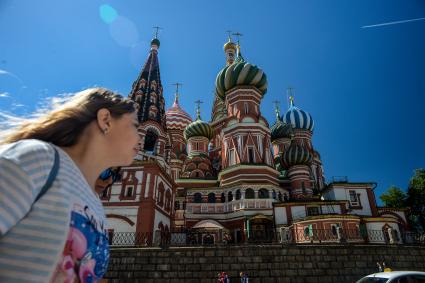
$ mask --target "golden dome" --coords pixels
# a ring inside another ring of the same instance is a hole
[[[236,44],[231,41],[229,37],[229,39],[228,42],[225,43],[223,47],[224,51],[228,50],[226,49],[231,49],[236,50]]]

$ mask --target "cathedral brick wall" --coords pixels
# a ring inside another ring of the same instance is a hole
[[[238,275],[240,271],[248,272],[250,283],[293,282],[301,283],[305,282],[312,283],[353,282],[368,274],[377,272],[376,261],[385,261],[387,266],[395,270],[412,270],[425,271],[425,247],[413,246],[363,245],[316,245],[286,246],[278,245],[256,246],[248,245],[246,246],[233,246],[193,248],[188,247],[163,249],[158,248],[140,249],[112,249],[109,269],[106,275],[110,282],[135,282],[152,283],[156,282],[167,283],[182,283],[195,282],[210,283],[217,282],[217,273],[224,271],[229,274],[232,282],[238,282]]]

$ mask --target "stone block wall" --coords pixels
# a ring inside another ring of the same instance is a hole
[[[368,245],[293,245],[289,246],[275,245],[255,246],[249,245],[243,246],[218,247],[189,247],[162,249],[158,248],[150,248],[112,249],[110,263],[106,277],[109,282],[180,283],[217,283],[217,274],[222,271],[228,272],[232,283],[240,282],[238,276],[240,270],[248,273],[251,283],[293,282],[298,283],[304,282],[309,283],[355,282],[363,276],[377,271],[376,262],[383,261],[394,270],[414,270],[425,271],[425,247],[412,246]]]

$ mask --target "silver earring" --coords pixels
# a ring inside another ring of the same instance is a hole
[[[103,134],[107,134],[108,132],[108,128],[104,128],[106,129],[103,129]]]

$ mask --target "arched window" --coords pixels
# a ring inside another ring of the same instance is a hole
[[[155,93],[151,93],[150,102],[153,104],[157,103],[156,102],[156,94]]]
[[[258,197],[261,199],[264,199],[269,198],[269,193],[267,189],[260,189],[258,193]]]
[[[273,190],[272,193],[272,197],[273,199],[277,199],[277,195],[275,190]]]
[[[195,193],[194,196],[194,202],[197,203],[202,203],[202,197],[201,193]]]
[[[223,192],[221,195],[221,203],[225,203],[225,195]]]
[[[149,118],[154,119],[155,119],[158,112],[158,109],[153,105],[151,105],[149,109]]]
[[[255,197],[255,193],[253,189],[249,188],[247,190],[246,188],[245,195],[245,199],[254,199]]]
[[[331,229],[332,235],[336,237],[338,234],[337,229],[338,231],[339,225],[340,224],[331,224]]]
[[[164,206],[165,190],[163,183],[161,182],[158,186],[158,187],[157,204],[162,207]]]
[[[215,195],[214,193],[209,193],[208,196],[208,203],[214,203],[216,202]]]
[[[145,79],[141,79],[139,87],[144,88],[146,85],[146,80]]]
[[[157,134],[150,130],[148,130],[145,137],[144,148],[142,148],[146,151],[153,152],[155,152],[156,145],[158,137]]]
[[[158,192],[157,203],[160,207],[161,206],[163,205],[163,192],[161,191]]]
[[[174,206],[175,210],[179,210],[180,208],[180,202],[179,201],[175,201],[175,202]]]
[[[231,202],[233,199],[233,195],[231,191],[228,193],[228,202]]]
[[[241,198],[241,193],[240,189],[237,189],[235,198],[236,200],[240,200]]]
[[[170,211],[171,209],[171,201],[172,201],[171,197],[172,197],[170,192],[168,189],[165,194],[165,209],[166,211]]]

